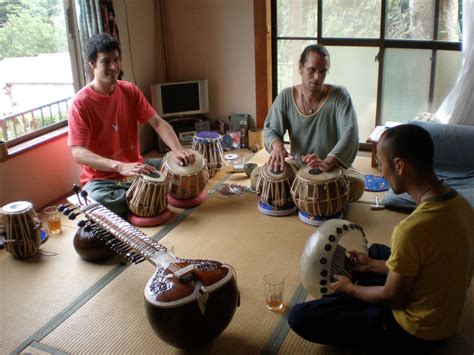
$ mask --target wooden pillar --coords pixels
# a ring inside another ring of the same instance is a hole
[[[271,95],[272,81],[271,34],[271,17],[270,0],[254,0],[254,27],[255,49],[255,68],[256,90],[256,127],[262,128],[269,109],[272,103],[272,93]]]

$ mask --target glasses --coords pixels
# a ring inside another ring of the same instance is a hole
[[[308,67],[304,66],[304,68],[307,72],[308,74],[312,76],[316,74],[320,74],[319,75],[324,77],[329,74],[329,69],[317,69],[312,67]]]

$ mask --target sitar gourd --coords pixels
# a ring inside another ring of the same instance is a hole
[[[210,260],[190,259],[179,258],[168,251],[166,247],[160,244],[105,207],[97,203],[81,204],[80,209],[89,220],[88,223],[90,230],[96,230],[97,237],[106,239],[106,243],[115,251],[135,263],[146,260],[156,266],[156,271],[146,284],[144,293],[146,312],[149,321],[152,327],[161,339],[173,346],[185,349],[194,349],[204,346],[221,333],[230,322],[239,303],[239,293],[233,268],[229,265]]]

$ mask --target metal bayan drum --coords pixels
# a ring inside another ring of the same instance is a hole
[[[127,203],[132,213],[141,217],[153,217],[158,215],[167,208],[167,201],[166,197],[168,188],[165,176],[159,172],[151,174],[138,176],[127,191],[126,198]]]
[[[37,253],[41,242],[41,222],[33,208],[32,202],[24,201],[18,201],[3,206],[0,213],[6,234],[5,247],[6,251],[19,258],[27,258]]]
[[[305,167],[299,170],[291,188],[291,194],[294,202],[300,211],[312,216],[327,217],[331,216],[343,210],[347,204],[349,199],[349,182],[342,169],[337,168],[327,172],[324,172],[317,168]]]
[[[193,138],[193,142],[192,149],[202,154],[205,158],[207,162],[207,166],[209,174],[209,177],[213,177],[224,165],[224,155],[222,145],[222,137],[219,133],[211,131],[203,131],[195,134]]]
[[[176,155],[172,152],[168,152],[163,159],[162,171],[165,176],[168,183],[168,194],[177,199],[190,199],[199,195],[204,189],[207,183],[209,177],[205,158],[199,152],[193,151],[196,159],[194,163],[190,165],[184,166],[179,165],[176,160]]]
[[[295,173],[291,165],[285,162],[283,171],[273,172],[266,163],[260,171],[256,185],[256,190],[261,199],[258,205],[259,211],[265,214],[275,216],[282,216],[290,214],[296,211],[290,191],[293,181],[295,177]]]
[[[352,250],[356,250],[366,254],[368,253],[367,240],[361,227],[343,219],[334,219],[323,222],[318,228],[309,238],[306,243],[301,259],[301,280],[308,293],[317,299],[331,292],[329,286],[333,279],[334,274],[344,275],[350,277],[350,262],[347,257],[346,252]]]

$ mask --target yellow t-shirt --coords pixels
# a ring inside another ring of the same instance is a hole
[[[472,276],[472,262],[474,241],[474,210],[466,199],[453,190],[445,195],[436,199],[430,199],[420,204],[411,215],[398,224],[393,231],[391,243],[392,247],[391,255],[387,262],[387,267],[394,272],[408,276],[415,276],[415,281],[404,305],[399,309],[392,310],[395,318],[401,327],[411,334],[419,338],[427,340],[436,340],[446,338],[455,332],[461,317],[463,306]]]

